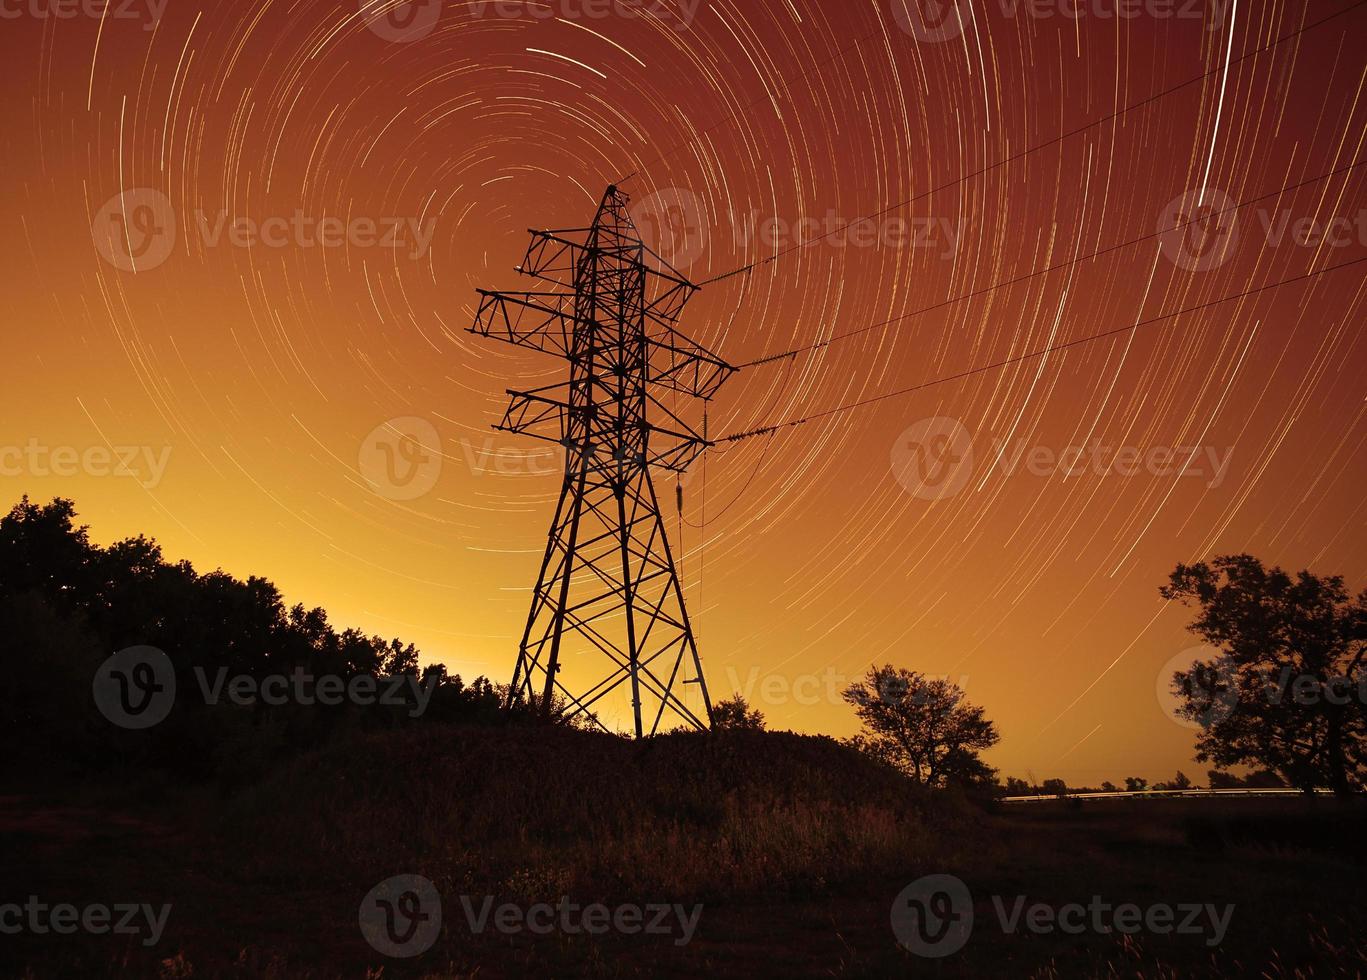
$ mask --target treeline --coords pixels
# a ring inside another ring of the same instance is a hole
[[[1208,772],[1211,789],[1294,787],[1307,795],[1325,787],[1346,801],[1367,788],[1367,589],[1352,595],[1341,576],[1316,574],[1304,569],[1294,575],[1248,554],[1233,554],[1190,565],[1179,564],[1159,592],[1164,599],[1192,607],[1197,613],[1187,629],[1202,639],[1210,652],[1172,675],[1170,689],[1179,702],[1174,716],[1198,727],[1195,761],[1217,766]],[[1037,788],[1017,779],[1008,782],[1005,795],[1062,795],[1086,790],[1064,787],[1062,780],[1047,780]],[[1149,786],[1143,777],[1125,778],[1126,791],[1191,789],[1191,781],[1180,771],[1173,780]],[[1227,772],[1233,766],[1247,767],[1253,774],[1241,779]],[[1117,790],[1114,784],[1105,781],[1099,791]]]
[[[1269,770],[1257,770],[1244,777],[1224,771],[1212,769],[1207,771],[1207,786],[1197,786],[1183,772],[1178,771],[1172,779],[1151,784],[1146,777],[1125,777],[1120,785],[1106,780],[1096,787],[1068,785],[1062,778],[1046,779],[1037,784],[1017,777],[1007,777],[1001,788],[1001,795],[1010,797],[1021,796],[1061,796],[1106,792],[1155,792],[1206,788],[1215,789],[1248,788],[1252,789],[1285,788],[1288,784],[1277,774]]]
[[[92,543],[70,500],[58,498],[43,506],[24,498],[0,520],[0,629],[7,688],[0,700],[0,731],[14,764],[40,770],[45,767],[105,768],[120,763],[165,770],[183,777],[226,778],[258,771],[278,759],[352,731],[442,720],[496,723],[502,719],[500,689],[482,676],[468,683],[435,664],[419,670],[419,651],[411,644],[332,626],[324,609],[286,605],[277,587],[264,577],[241,580],[220,570],[200,574],[188,561],[168,561],[155,541],[140,535],[103,547]],[[96,707],[96,674],[111,655],[132,646],[162,650],[174,668],[177,691],[165,719],[140,731],[114,724]],[[368,687],[379,695],[362,705],[351,693],[367,685],[345,686],[359,677],[400,679]],[[319,697],[299,680],[327,677],[343,692],[340,698]]]

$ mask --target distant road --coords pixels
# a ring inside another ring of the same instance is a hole
[[[1086,800],[1183,798],[1192,797],[1202,798],[1227,796],[1242,797],[1302,796],[1302,790],[1290,788],[1254,788],[1198,789],[1181,790],[1155,790],[1073,793],[1067,794],[1066,799]],[[1043,794],[1039,795],[1004,797],[1002,803],[1024,803],[1046,801],[1056,801],[1062,798],[1056,795]],[[1327,789],[1318,789],[1316,795],[1329,796],[1333,793]]]

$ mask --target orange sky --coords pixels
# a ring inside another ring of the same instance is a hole
[[[6,168],[9,369],[0,397],[0,487],[6,498],[72,496],[99,542],[145,531],[201,568],[270,576],[291,599],[326,606],[335,622],[408,639],[458,672],[508,679],[560,478],[542,443],[492,432],[510,388],[554,383],[563,363],[468,335],[478,288],[517,288],[527,228],[584,225],[606,183],[627,173],[643,235],[699,282],[786,246],[793,225],[824,229],[917,197],[881,218],[871,242],[821,243],[705,289],[690,303],[682,329],[737,364],[900,315],[1051,265],[1060,269],[733,378],[709,408],[709,432],[720,435],[805,415],[1367,256],[1363,85],[1367,11],[1354,10],[1248,59],[1239,57],[1349,5],[1147,4],[1131,19],[1098,0],[1067,18],[1053,5],[974,4],[962,30],[918,42],[890,3],[776,2],[456,4],[410,9],[413,37],[347,3],[130,3],[62,18],[28,1],[8,7],[2,34],[10,96],[0,109]],[[1174,563],[1236,550],[1364,583],[1364,264],[724,448],[689,476],[677,547],[713,696],[740,689],[776,726],[845,736],[856,726],[837,689],[876,660],[952,677],[996,720],[1004,738],[988,759],[1009,774],[1087,781],[1204,772],[1191,758],[1192,733],[1164,716],[1154,689],[1161,669],[1193,644],[1182,608],[1165,608],[1156,591]],[[375,430],[392,419],[419,419],[443,451],[412,498],[375,484]],[[933,418],[955,419],[973,450],[959,488],[937,498],[907,474]],[[1162,236],[1069,265],[1077,257],[1154,233],[1192,190],[1227,206],[1304,183],[1228,214],[1215,243]],[[999,162],[1229,61],[1232,69],[998,167]],[[1174,447],[1196,447],[1188,473],[1125,464]],[[136,450],[135,476],[85,454],[100,446]],[[1101,446],[1070,476],[1050,460],[1085,445]],[[674,528],[674,490],[659,490]]]

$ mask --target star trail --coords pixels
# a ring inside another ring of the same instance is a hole
[[[1004,732],[987,759],[1004,771],[1098,781],[1189,765],[1192,733],[1163,716],[1153,679],[1192,639],[1157,590],[1176,563],[1240,551],[1364,583],[1367,242],[1367,3],[961,1],[935,23],[903,0],[424,2],[132,2],[67,6],[24,1],[4,6],[10,356],[1,445],[170,451],[155,479],[6,465],[7,498],[73,496],[96,541],[145,532],[199,567],[265,575],[348,623],[415,641],[428,659],[507,682],[562,470],[553,452],[493,430],[506,394],[560,381],[554,360],[470,336],[479,287],[516,289],[528,228],[583,228],[607,185],[620,180],[646,244],[702,287],[679,326],[742,369],[705,409],[715,451],[660,491],[714,699],[740,690],[780,728],[848,735],[858,726],[847,705],[810,678],[856,678],[876,661],[951,677]],[[963,480],[928,494],[925,469],[952,443]],[[422,466],[422,486],[398,492],[393,466]],[[917,443],[929,423],[955,440]],[[676,407],[702,429],[702,407]]]

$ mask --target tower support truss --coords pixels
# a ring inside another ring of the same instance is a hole
[[[510,403],[497,429],[555,442],[565,447],[565,472],[515,666],[508,700],[586,718],[607,730],[599,715],[609,694],[627,689],[637,738],[676,726],[709,729],[713,711],[683,593],[652,478],[652,470],[681,473],[710,444],[662,401],[662,392],[709,399],[736,369],[680,333],[675,323],[697,287],[643,245],[628,213],[628,196],[609,186],[589,228],[531,232],[532,242],[519,270],[547,288],[525,292],[483,292],[472,332],[559,356],[569,362],[568,382],[528,391],[509,390]],[[561,681],[561,670],[569,662],[596,669],[597,683],[572,689]],[[683,695],[689,685],[698,687],[702,710],[694,710]]]

